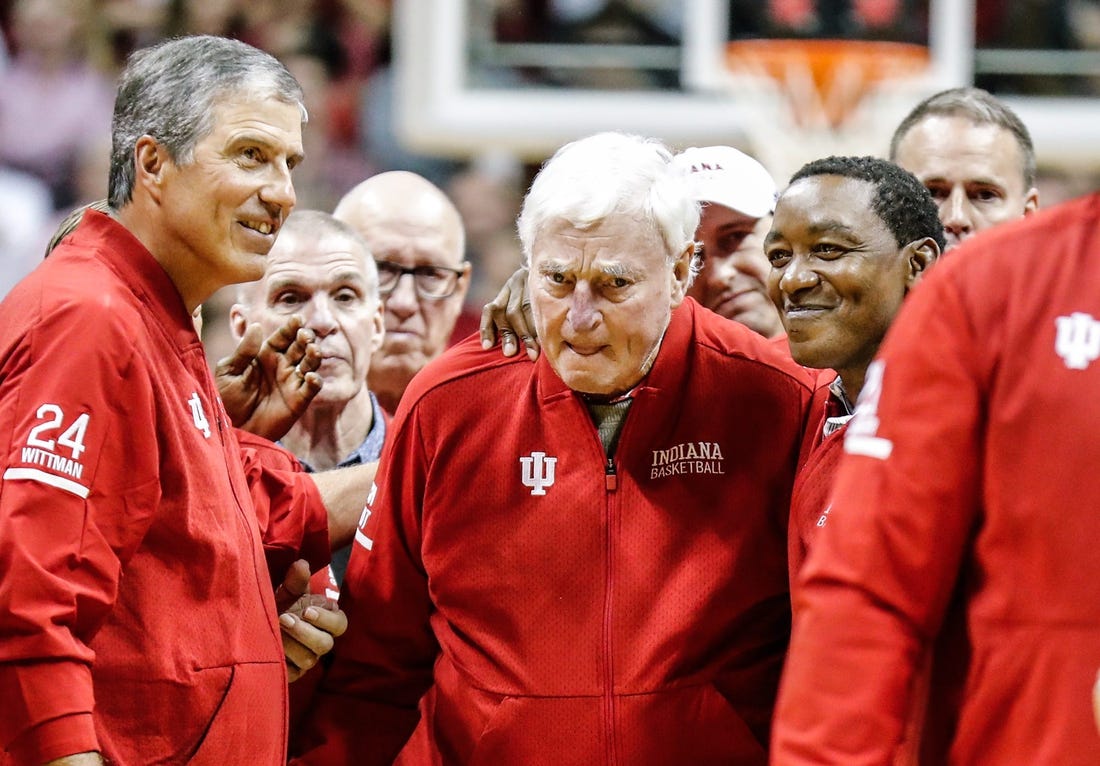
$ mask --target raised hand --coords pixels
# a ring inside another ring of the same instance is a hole
[[[274,441],[282,437],[298,419],[321,388],[322,380],[316,371],[322,359],[313,342],[313,332],[303,328],[303,319],[296,314],[264,341],[259,324],[249,325],[233,354],[219,361],[214,374],[220,394],[228,414],[236,427]]]

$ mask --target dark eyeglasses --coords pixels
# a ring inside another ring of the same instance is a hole
[[[405,267],[389,261],[376,260],[379,290],[382,297],[386,297],[396,288],[400,278],[406,274],[412,274],[416,291],[421,298],[432,299],[443,299],[453,294],[460,278],[464,273],[464,269],[456,269],[447,267],[424,265],[413,267]]]

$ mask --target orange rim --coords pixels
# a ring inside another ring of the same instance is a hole
[[[763,75],[775,81],[777,87],[786,94],[797,119],[804,122],[813,107],[805,103],[798,103],[790,85],[791,79],[799,73],[809,72],[820,103],[830,124],[839,126],[874,84],[887,80],[918,75],[927,69],[930,59],[927,47],[915,44],[894,42],[836,39],[751,39],[728,42],[726,50],[726,66],[733,73],[753,75]],[[836,81],[843,76],[848,81],[842,86]]]

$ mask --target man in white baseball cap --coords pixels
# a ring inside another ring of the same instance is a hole
[[[723,316],[742,323],[765,337],[772,338],[783,334],[778,312],[768,296],[766,282],[770,266],[763,252],[762,241],[769,228],[777,192],[775,181],[758,161],[734,148],[725,146],[690,147],[674,158],[673,165],[688,175],[695,198],[704,203],[696,239],[701,243],[700,270],[687,293],[702,305]]]

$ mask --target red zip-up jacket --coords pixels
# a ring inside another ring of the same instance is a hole
[[[39,763],[68,754],[98,749],[113,763],[279,764],[285,761],[287,678],[271,584],[240,450],[219,399],[188,311],[164,270],[124,227],[100,213],[88,212],[79,228],[0,304],[0,628],[0,745],[15,763]],[[277,541],[300,535],[323,511],[316,490],[255,469],[267,503],[261,511],[265,528]]]
[[[906,722],[924,717],[921,763],[957,765],[1083,766],[1100,762],[1100,741],[1090,700],[1100,664],[1100,470],[1100,196],[1092,195],[985,232],[952,251],[907,298],[868,374],[854,418],[848,426],[828,524],[817,537],[801,574],[795,630],[777,711],[773,759],[774,764],[888,764],[901,747]],[[932,668],[924,702],[920,683],[925,666]]]
[[[653,369],[637,388],[612,461],[608,461],[584,402],[557,377],[546,360],[506,359],[468,339],[418,375],[403,399],[381,461],[381,472],[354,548],[341,602],[350,620],[316,704],[304,764],[384,764],[394,760],[404,764],[764,764],[777,679],[790,632],[785,536],[790,493],[811,390],[810,376],[767,340],[688,301],[675,311]]]

